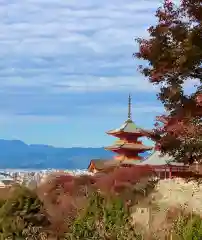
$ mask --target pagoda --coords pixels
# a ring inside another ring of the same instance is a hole
[[[112,151],[117,154],[114,158],[114,160],[123,161],[130,161],[134,162],[133,160],[137,161],[138,162],[142,160],[142,158],[139,154],[149,150],[153,150],[153,147],[145,146],[139,138],[141,137],[145,137],[146,135],[145,136],[146,131],[136,126],[131,117],[131,96],[129,93],[128,104],[128,118],[123,124],[120,128],[108,131],[107,134],[119,138],[112,146],[105,147],[106,150],[108,150]]]

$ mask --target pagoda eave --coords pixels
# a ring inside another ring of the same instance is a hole
[[[146,146],[141,148],[137,148],[132,146],[108,146],[110,147],[105,147],[105,150],[118,151],[123,149],[126,150],[130,151],[133,150],[131,151],[141,152],[148,151],[154,149],[151,147],[146,147]]]
[[[138,137],[142,137],[146,135],[142,132],[133,132],[119,131],[112,131],[114,130],[106,132],[106,134],[117,137],[126,136],[130,136],[134,137],[134,136]]]
[[[128,104],[128,118],[120,127],[112,129],[106,132],[106,134],[113,136],[119,139],[114,144],[110,146],[107,146],[103,149],[108,150],[113,152],[118,156],[114,156],[114,160],[120,162],[124,161],[122,160],[127,160],[131,162],[133,159],[136,163],[136,161],[140,161],[144,158],[138,154],[140,154],[153,149],[153,147],[149,146],[145,146],[141,140],[139,140],[139,138],[144,137],[151,134],[150,133],[149,131],[144,130],[136,125],[131,118],[131,97],[129,93]]]

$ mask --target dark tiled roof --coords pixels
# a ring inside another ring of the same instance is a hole
[[[92,162],[97,170],[102,170],[113,167],[124,165],[124,164],[129,165],[135,165],[139,163],[141,161],[137,160],[125,160],[121,161],[113,159],[107,160],[97,159],[93,159],[92,161],[91,159],[91,164]]]
[[[109,165],[114,162],[114,160],[110,160],[100,159],[92,159],[90,164],[94,164],[94,165],[97,170],[101,170],[107,167],[107,166],[111,166]]]

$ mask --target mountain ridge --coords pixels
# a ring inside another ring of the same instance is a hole
[[[108,159],[112,158],[115,155],[109,151],[107,151],[102,147],[71,147],[67,148],[59,147],[55,147],[50,145],[40,144],[27,144],[20,140],[8,140],[0,139],[0,169],[6,168],[10,168],[41,169],[53,168],[60,169],[86,169],[89,164],[91,159],[99,158]],[[148,154],[144,154],[145,157]]]

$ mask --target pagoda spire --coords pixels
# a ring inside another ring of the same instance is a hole
[[[132,104],[131,100],[131,95],[129,92],[128,97],[128,114],[127,112],[128,117],[126,121],[119,128],[112,130],[108,131],[107,134],[117,137],[120,140],[118,140],[112,145],[104,148],[107,150],[109,150],[119,155],[114,157],[114,159],[119,161],[122,163],[126,160],[131,160],[135,163],[137,160],[140,161],[142,160],[142,156],[139,155],[139,153],[143,153],[146,151],[154,149],[152,148],[154,147],[145,146],[140,139],[138,138],[147,136],[148,133],[141,128],[137,127],[135,123],[132,121],[131,110]]]
[[[131,95],[129,92],[128,103],[128,120],[131,120]]]

